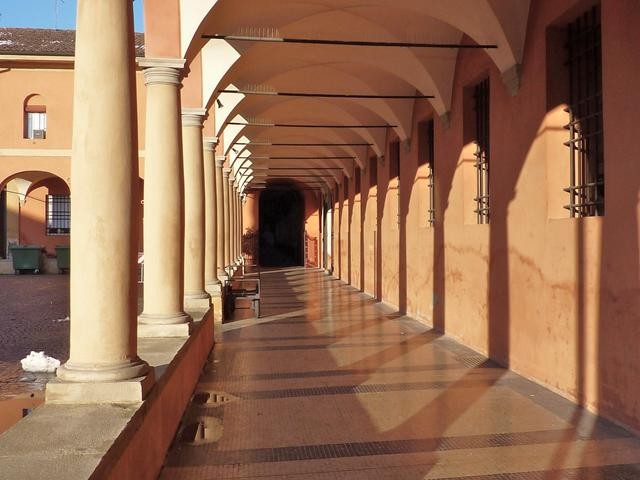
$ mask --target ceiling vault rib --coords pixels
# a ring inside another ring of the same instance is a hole
[[[326,45],[341,46],[372,47],[401,48],[445,49],[495,49],[499,47],[495,44],[475,44],[437,43],[403,42],[368,41],[358,40],[323,39],[266,37],[262,36],[229,35],[219,34],[203,34],[202,39],[217,39],[229,41],[258,42],[288,44],[286,43],[297,44]]]

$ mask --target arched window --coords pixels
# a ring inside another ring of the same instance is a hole
[[[45,139],[47,126],[46,107],[43,96],[36,94],[26,97],[24,104],[24,138],[29,139]]]

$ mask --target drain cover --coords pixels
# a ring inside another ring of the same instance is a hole
[[[194,405],[207,406],[213,406],[222,405],[238,399],[236,397],[225,392],[204,391],[200,391],[195,393],[192,400]]]

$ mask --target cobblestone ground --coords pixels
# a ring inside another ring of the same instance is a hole
[[[32,351],[43,351],[47,354],[64,362],[69,358],[69,323],[67,319],[69,308],[69,277],[65,275],[0,275],[0,400],[41,390],[52,375],[26,373],[21,369],[20,360]]]

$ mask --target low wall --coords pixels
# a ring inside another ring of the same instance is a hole
[[[190,400],[207,358],[214,344],[213,340],[214,324],[211,310],[201,322],[199,326],[176,356],[125,429],[105,456],[91,478],[121,480],[155,480],[158,476],[186,408]]]

